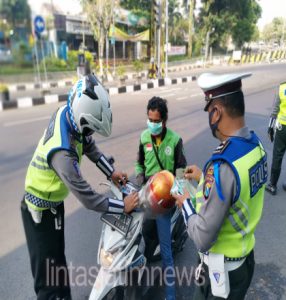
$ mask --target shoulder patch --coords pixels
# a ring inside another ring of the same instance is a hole
[[[206,172],[205,177],[203,189],[203,193],[205,200],[208,200],[210,193],[212,187],[215,181],[214,176],[214,167],[212,166],[208,168]]]
[[[219,154],[223,153],[228,146],[229,146],[230,142],[230,140],[225,140],[227,141],[222,142],[214,151],[213,153],[215,154]]]
[[[56,119],[57,111],[56,111],[51,118],[45,135],[43,144],[45,145],[50,139],[54,134],[55,121]]]
[[[146,150],[147,152],[151,152],[153,149],[152,143],[147,143],[146,146]]]

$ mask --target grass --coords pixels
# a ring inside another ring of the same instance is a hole
[[[10,64],[4,65],[6,64],[2,64],[0,68],[0,75],[11,75],[30,74],[35,72],[35,71],[32,65],[24,66],[23,67],[15,65]],[[74,71],[74,68],[66,67],[47,66],[47,72],[69,71]],[[40,66],[40,72],[44,72],[44,70],[42,66]]]

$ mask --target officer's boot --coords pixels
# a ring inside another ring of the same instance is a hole
[[[284,182],[282,186],[284,191],[286,191],[286,182]]]
[[[273,195],[276,195],[277,193],[277,183],[280,175],[280,171],[282,170],[276,170],[272,169],[271,172],[271,176],[270,181],[266,186],[266,191],[267,191]]]

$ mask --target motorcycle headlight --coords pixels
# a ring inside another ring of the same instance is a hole
[[[100,262],[102,266],[107,268],[108,266],[109,268],[112,263],[114,258],[112,254],[106,251],[102,248],[100,252]]]

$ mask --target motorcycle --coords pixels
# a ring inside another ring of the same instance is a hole
[[[130,214],[106,213],[102,214],[101,219],[103,226],[98,248],[97,262],[100,266],[100,269],[88,300],[107,300],[140,299],[144,293],[143,287],[146,281],[144,277],[147,263],[160,260],[160,248],[158,239],[150,243],[146,247],[142,231],[143,223],[147,208],[146,201],[142,201],[141,206]],[[172,250],[174,255],[183,250],[187,235],[186,229],[180,209],[176,207],[172,216],[171,221]],[[145,198],[146,187],[141,189],[129,181],[120,189],[112,182],[108,184],[113,195],[119,200],[123,200],[125,196],[135,191],[139,192],[139,199]],[[194,188],[190,183],[184,182],[185,187],[187,185],[192,197],[194,194]],[[144,254],[147,247],[151,247],[151,256],[147,259]]]

